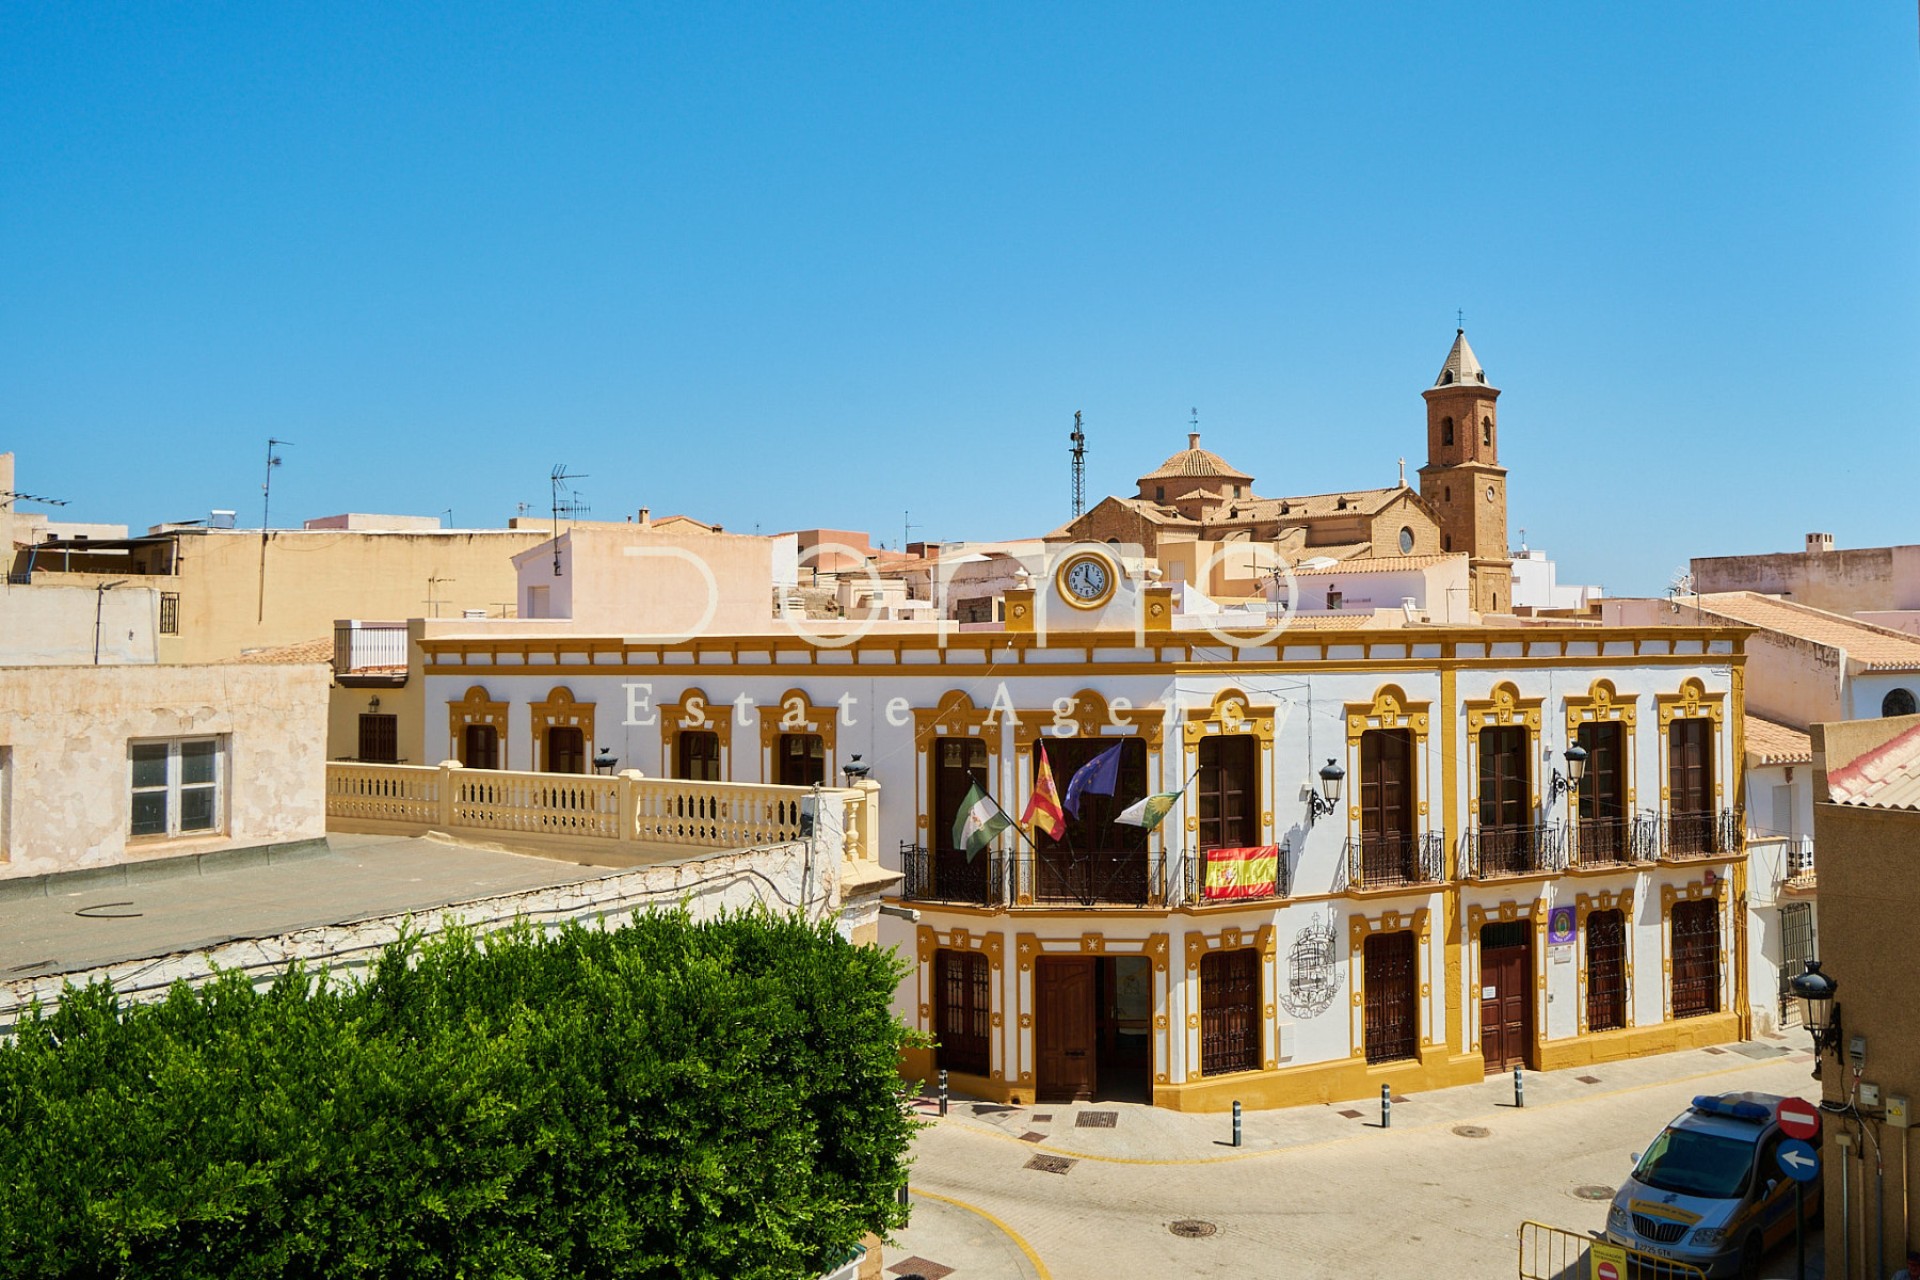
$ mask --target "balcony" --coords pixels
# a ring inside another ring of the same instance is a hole
[[[1180,901],[1187,906],[1232,905],[1249,902],[1281,900],[1289,896],[1291,887],[1288,843],[1282,843],[1277,847],[1273,880],[1269,882],[1257,880],[1247,884],[1244,875],[1226,876],[1216,875],[1210,886],[1208,873],[1217,849],[1180,854]]]
[[[902,892],[904,900],[986,907],[1003,906],[1008,902],[1007,855],[995,852],[980,852],[969,861],[963,852],[935,853],[921,846],[903,842],[900,847],[901,867],[905,877]]]
[[[1566,832],[1563,824],[1544,824],[1482,827],[1469,832],[1463,838],[1461,852],[1461,874],[1463,878],[1477,880],[1555,873],[1563,869],[1567,863]]]
[[[403,681],[408,665],[408,634],[405,622],[373,622],[354,620],[335,624],[333,666],[336,677],[365,679],[374,676],[389,681]]]
[[[970,862],[961,852],[933,852],[919,845],[901,844],[904,900],[987,907],[1026,906],[1146,906],[1166,903],[1168,882],[1166,855],[1131,852],[1070,852],[1055,849],[1036,856],[1030,849],[1004,853],[980,852]]]
[[[1670,813],[1661,820],[1661,857],[1666,860],[1687,860],[1727,856],[1741,853],[1743,846],[1741,815],[1735,810],[1723,809],[1716,812]]]
[[[1659,845],[1658,822],[1654,815],[1580,819],[1573,824],[1570,855],[1568,865],[1576,869],[1621,867],[1654,861]]]
[[[1383,834],[1349,837],[1346,843],[1344,867],[1347,889],[1370,890],[1441,883],[1445,873],[1445,834],[1437,830],[1418,835]]]

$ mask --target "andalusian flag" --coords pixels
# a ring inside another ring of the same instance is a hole
[[[1261,846],[1238,848],[1215,848],[1206,852],[1204,896],[1209,899],[1272,897],[1277,883],[1279,846]]]
[[[964,850],[968,861],[982,849],[991,844],[1000,832],[1010,825],[1011,821],[999,805],[986,795],[977,782],[972,784],[961,805],[952,830],[954,844]]]
[[[1058,792],[1051,771],[1044,743],[1039,746],[1040,764],[1035,786],[1021,818],[1021,822],[1057,841],[1062,838],[1066,825]]]
[[[1114,818],[1115,822],[1138,826],[1150,831],[1157,827],[1183,793],[1181,791],[1151,794],[1123,810]]]

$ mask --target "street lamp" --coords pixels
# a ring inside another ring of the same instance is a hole
[[[609,748],[602,745],[592,763],[597,775],[604,776],[611,776],[617,765],[618,761]]]
[[[1564,754],[1566,773],[1555,770],[1550,781],[1548,805],[1553,805],[1564,795],[1577,789],[1582,781],[1589,755],[1585,748],[1575,742]]]
[[[1331,757],[1319,772],[1320,793],[1310,795],[1309,821],[1334,813],[1340,799],[1345,770]]]
[[[1821,1052],[1829,1048],[1838,1054],[1842,1038],[1841,1010],[1835,998],[1839,983],[1821,972],[1821,962],[1816,959],[1808,959],[1803,973],[1792,978],[1790,983],[1793,994],[1803,1002],[1803,1022],[1812,1036],[1815,1058],[1814,1078],[1820,1078]]]

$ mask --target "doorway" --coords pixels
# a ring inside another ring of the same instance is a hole
[[[1532,1039],[1533,1006],[1532,937],[1529,922],[1516,921],[1484,925],[1480,935],[1481,975],[1481,1043],[1486,1072],[1491,1073],[1527,1065]]]
[[[1036,1099],[1040,1101],[1084,1101],[1096,1098],[1149,1102],[1151,1095],[1152,970],[1145,956],[1063,956],[1039,958],[1035,967],[1035,1029]]]

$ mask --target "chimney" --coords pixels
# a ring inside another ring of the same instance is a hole
[[[643,528],[649,528],[651,525],[650,514],[650,508],[644,507],[638,508],[638,524]]]
[[[1834,536],[1829,533],[1814,532],[1806,534],[1806,554],[1815,554],[1830,552],[1834,549]]]
[[[1196,431],[1188,433],[1189,447],[1190,450],[1197,449],[1200,434]]]

